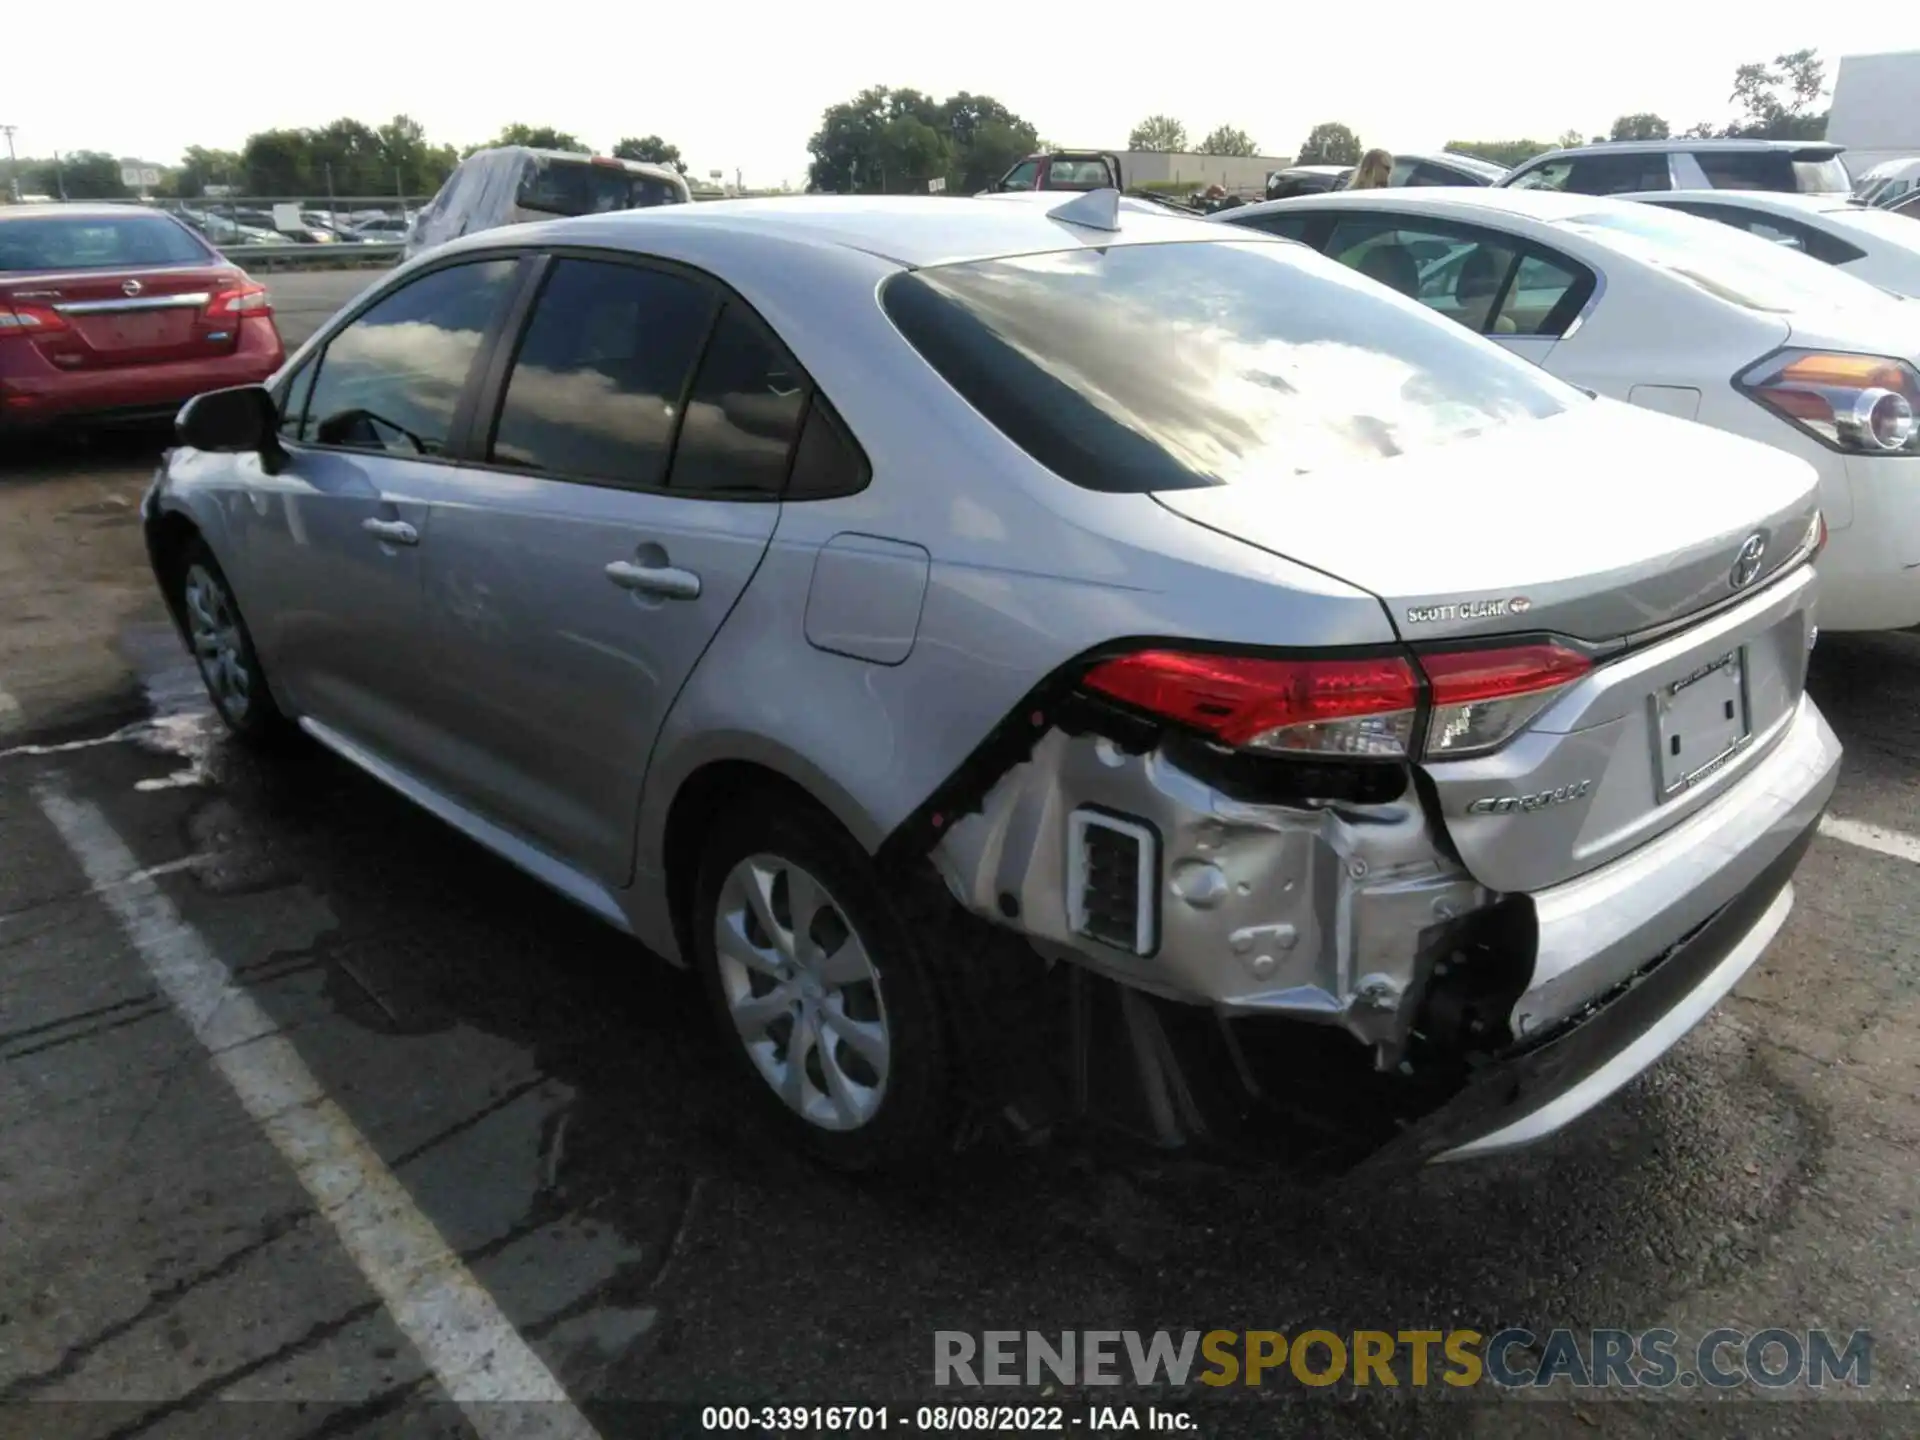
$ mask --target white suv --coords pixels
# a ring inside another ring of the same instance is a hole
[[[1610,195],[1644,191],[1726,189],[1850,195],[1853,183],[1839,158],[1845,147],[1824,142],[1724,139],[1670,139],[1666,140],[1609,142],[1549,151],[1516,167],[1494,184],[1509,188],[1542,188],[1591,195]]]

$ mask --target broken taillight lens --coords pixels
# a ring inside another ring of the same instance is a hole
[[[1591,669],[1589,657],[1549,640],[1483,649],[1437,651],[1420,655],[1420,664],[1429,681],[1432,712],[1425,748],[1428,758],[1458,758],[1497,748],[1535,718],[1563,689]]]
[[[1419,683],[1411,664],[1397,656],[1286,659],[1153,650],[1113,658],[1096,665],[1083,680],[1088,688],[1166,719],[1185,723],[1225,745],[1256,752],[1378,758],[1405,757],[1409,750],[1418,715]]]

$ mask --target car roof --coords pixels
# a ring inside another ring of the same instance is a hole
[[[1742,138],[1680,138],[1658,140],[1609,141],[1549,150],[1522,163],[1530,167],[1544,160],[1595,155],[1661,153],[1680,151],[1699,153],[1749,152],[1818,152],[1830,158],[1843,153],[1846,147],[1829,142]]]
[[[1483,173],[1495,176],[1506,174],[1509,168],[1473,155],[1444,150],[1431,152],[1423,151],[1395,151],[1395,159],[1449,166],[1475,173]]]
[[[909,268],[968,260],[1073,249],[1076,245],[1106,246],[1184,240],[1210,243],[1222,238],[1218,227],[1199,217],[1189,218],[1143,203],[1120,202],[1115,232],[1050,219],[1050,212],[1099,192],[1032,192],[1032,197],[841,196],[805,195],[724,200],[584,216],[510,228],[523,243],[578,243],[642,249],[660,226],[682,239],[701,233],[730,235],[767,242],[842,248],[867,253]],[[447,248],[483,248],[506,232],[492,229],[451,243]]]
[[[1753,209],[1783,214],[1855,213],[1868,208],[1841,193],[1807,193],[1729,188],[1635,192],[1621,195],[1615,198],[1670,204],[1684,200],[1741,204]]]
[[[28,202],[14,205],[0,206],[0,220],[58,216],[87,219],[120,217],[128,214],[151,215],[168,215],[165,210],[132,202],[119,203],[107,202]]]
[[[1225,212],[1215,219],[1310,209],[1388,209],[1413,214],[1445,215],[1468,221],[1492,212],[1548,222],[1617,209],[1628,203],[1614,197],[1597,197],[1551,190],[1486,187],[1393,187],[1358,191],[1346,190],[1260,202]]]

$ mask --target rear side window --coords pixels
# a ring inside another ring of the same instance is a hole
[[[1750,151],[1704,151],[1691,152],[1711,185],[1717,189],[1761,190],[1792,193],[1798,189],[1793,163],[1786,152],[1772,150]]]
[[[1734,206],[1691,203],[1673,207],[1709,219],[1716,220],[1760,238],[1800,252],[1828,264],[1843,264],[1863,257],[1865,251],[1819,228],[1782,217]]]
[[[526,471],[638,488],[657,488],[665,478],[681,401],[713,320],[718,297],[709,285],[679,272],[598,261],[559,259],[549,273],[510,371],[488,455],[491,462]]]
[[[512,259],[494,259],[437,269],[390,292],[338,332],[328,343],[310,392],[300,435],[314,443],[412,456],[433,456],[445,452],[459,400],[486,333],[508,293],[517,266]]]
[[[216,263],[214,254],[181,225],[167,217],[130,208],[124,216],[40,216],[0,219],[0,271],[27,272],[90,269],[119,269]]]
[[[686,405],[669,481],[673,490],[779,496],[785,484],[788,466],[806,403],[805,382],[798,366],[740,301],[728,301],[715,326]]]
[[[872,477],[869,460],[834,409],[818,391],[814,393],[796,449],[786,496],[789,500],[821,499],[852,494],[864,489]]]
[[[1563,411],[1581,399],[1576,392],[1520,360],[1298,248],[1253,239],[1110,247],[941,266],[894,276],[882,289],[883,306],[903,335],[962,396],[1034,459],[1069,481],[1093,490],[1136,492],[1230,483],[1276,483],[1336,465],[1406,452]]]

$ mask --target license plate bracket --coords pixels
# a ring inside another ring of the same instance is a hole
[[[1735,757],[1751,741],[1751,724],[1746,679],[1746,656],[1744,646],[1718,657],[1681,680],[1665,686],[1652,697],[1655,712],[1656,780],[1659,801],[1666,802],[1705,781]]]

